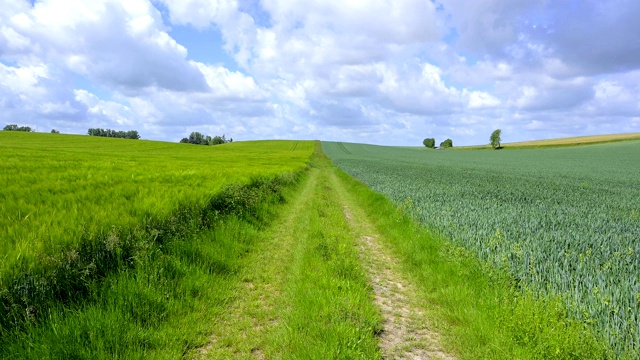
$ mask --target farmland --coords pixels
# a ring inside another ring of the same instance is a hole
[[[463,242],[463,199],[453,200],[447,186],[467,178],[455,174],[456,169],[484,177],[472,184],[514,179],[500,172],[505,163],[517,169],[524,163],[518,152],[430,152],[418,149],[324,143],[336,164],[361,170],[379,181],[371,184],[398,204],[335,167],[323,153],[321,142],[257,141],[208,147],[57,134],[0,133],[0,145],[7,161],[2,163],[2,268],[0,268],[0,358],[392,358],[415,354],[465,358],[611,358],[610,347],[593,335],[592,324],[566,317],[565,304],[521,290],[533,287],[547,278],[529,279],[526,272],[516,276],[506,275],[514,256],[523,256],[541,274],[549,264],[527,252],[533,241],[519,244],[520,252],[508,252],[513,229],[500,223],[499,232],[490,220],[484,228],[467,226],[468,234],[491,237],[492,251],[477,253]],[[601,176],[601,182],[616,167],[615,177],[628,182],[606,188],[620,191],[635,180],[623,155],[615,159],[623,163],[610,169],[582,170],[578,161],[577,173]],[[560,163],[520,169],[530,181],[547,179],[540,172],[555,171],[554,186],[567,187],[571,176]],[[420,173],[430,164],[426,178],[441,177],[431,195],[437,203],[434,207],[449,218],[424,214]],[[487,185],[473,191],[492,191],[493,206],[518,192],[505,193]],[[619,201],[615,210],[638,220],[634,202]],[[580,190],[598,184],[580,174]],[[389,180],[406,188],[399,195],[390,191]],[[583,261],[586,269],[592,257],[564,252]],[[482,162],[463,154],[486,154]],[[508,216],[508,201],[498,213]],[[535,290],[553,291],[551,283]],[[545,163],[544,152],[532,152]],[[466,182],[455,190],[463,195]],[[617,272],[615,257],[608,263]],[[495,173],[487,177],[483,165]],[[636,256],[628,251],[614,256]]]
[[[229,293],[227,277],[249,245],[256,230],[281,200],[283,190],[298,181],[314,149],[313,142],[271,141],[227,144],[214,147],[51,134],[0,132],[3,160],[0,164],[0,236],[3,240],[0,273],[0,357],[18,353],[25,357],[74,357],[84,352],[92,357],[100,350],[142,356],[152,344],[162,343],[163,352],[176,345],[179,353],[202,329],[195,326],[198,312],[207,309],[214,311]],[[183,329],[168,341],[150,339],[149,328]]]
[[[640,343],[640,203],[640,141],[631,141],[580,147],[503,151],[442,151],[337,143],[324,143],[324,150],[338,167],[362,181],[373,189],[386,195],[429,229],[491,264],[510,273],[518,287],[531,290],[540,296],[559,296],[566,305],[571,316],[595,327],[617,352],[618,356],[638,354]]]
[[[640,140],[640,133],[625,133],[621,134],[613,134],[575,137],[528,141],[505,143],[501,145],[507,149],[539,148],[552,147],[574,146],[592,144],[599,144],[616,142],[627,141]],[[455,149],[492,149],[491,145],[483,145],[479,146],[468,146],[458,147]]]
[[[82,136],[0,132],[0,148],[4,157],[0,167],[0,226],[3,241],[0,245],[0,252],[7,255],[1,266],[10,266],[12,260],[77,241],[83,233],[97,233],[113,226],[126,227],[137,225],[145,218],[166,216],[181,203],[193,203],[201,205],[228,183],[247,183],[255,177],[273,177],[279,174],[297,172],[304,168],[312,150],[312,142],[296,147],[297,142],[265,142],[237,143],[201,149],[183,144],[117,139],[89,138]]]

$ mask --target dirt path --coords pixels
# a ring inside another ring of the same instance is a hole
[[[311,209],[326,215],[329,210],[313,209],[319,205],[317,196],[325,197],[324,207],[329,203],[335,206],[336,218],[325,217],[327,229],[339,226],[335,221],[341,222],[347,243],[352,243],[360,250],[353,253],[357,262],[358,254],[374,291],[375,304],[383,318],[383,330],[379,336],[380,351],[385,359],[454,359],[443,351],[437,334],[431,330],[417,298],[417,293],[408,279],[403,276],[399,262],[383,244],[381,235],[377,232],[363,209],[359,207],[335,173],[335,168],[322,163],[319,168],[312,168],[307,179],[292,203],[262,235],[263,239],[247,258],[240,275],[241,281],[229,303],[228,310],[213,324],[210,342],[189,357],[196,358],[261,359],[288,357],[272,336],[287,325],[282,312],[291,311],[289,305],[293,300],[284,295],[288,282],[302,271],[296,266],[303,240],[312,229],[309,218]]]
[[[403,276],[397,259],[392,256],[389,250],[379,241],[381,236],[376,231],[364,212],[355,205],[353,200],[334,173],[332,180],[343,203],[343,210],[353,236],[357,239],[359,245],[364,266],[368,271],[371,283],[375,293],[375,302],[380,309],[384,319],[383,330],[380,336],[380,346],[385,359],[455,359],[452,355],[445,352],[439,342],[439,335],[430,329],[428,321],[418,303],[417,293],[410,281]]]

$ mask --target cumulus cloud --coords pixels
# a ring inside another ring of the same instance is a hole
[[[74,100],[73,93],[66,87],[64,82],[54,76],[46,65],[42,64],[18,67],[4,65],[0,62],[0,105],[2,109],[1,116],[3,121],[14,123],[19,120],[25,122],[33,128],[39,128],[38,124],[40,120],[46,125],[50,124],[51,120],[78,121],[83,118],[84,107]]]
[[[546,21],[545,26],[536,28],[532,33],[532,38],[547,45],[554,55],[586,74],[593,74],[625,71],[635,69],[640,65],[640,40],[637,35],[640,31],[640,3],[632,0],[602,1],[588,0],[573,6],[564,6],[559,2],[548,2],[545,7]]]
[[[468,2],[464,2],[453,0],[441,0],[444,9],[450,16],[450,26],[457,38],[457,42],[462,49],[492,56],[503,56],[510,45],[517,41],[523,26],[527,26],[522,16],[528,12],[534,10],[546,2],[542,0],[513,0],[509,1],[499,0],[483,0]]]
[[[394,144],[420,144],[423,137],[454,138],[454,144],[483,143],[494,128],[502,128],[504,137],[513,141],[531,138],[622,131],[640,131],[640,87],[640,40],[636,39],[639,28],[640,5],[631,0],[585,1],[574,7],[572,3],[542,0],[408,1],[378,0],[344,1],[239,0],[0,0],[0,121],[15,123],[16,118],[35,128],[54,127],[64,131],[84,133],[87,127],[137,128],[146,137],[174,141],[192,131],[226,134],[235,138],[314,138]],[[210,48],[211,54],[223,52],[234,64],[191,60],[188,48],[171,37],[175,26],[185,33],[220,34],[222,46]]]

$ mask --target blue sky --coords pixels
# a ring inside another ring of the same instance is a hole
[[[19,123],[47,133],[53,128],[65,133],[83,134],[92,127],[139,131],[143,138],[174,142],[194,131],[231,137],[235,140],[270,139],[318,139],[393,145],[420,145],[424,137],[451,138],[455,145],[484,144],[493,130],[501,127],[504,142],[546,138],[640,131],[640,2],[635,0],[585,1],[561,0],[478,0],[471,2],[451,0],[261,0],[0,0],[0,125]]]

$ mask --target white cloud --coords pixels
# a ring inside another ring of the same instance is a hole
[[[604,2],[589,0],[576,9],[562,2],[535,0],[424,1],[360,0],[355,1],[227,0],[37,0],[33,6],[28,0],[0,0],[0,121],[25,121],[25,125],[51,126],[64,131],[84,133],[88,127],[137,128],[143,136],[174,141],[192,131],[222,133],[239,138],[315,138],[399,144],[419,144],[424,137],[454,137],[454,143],[486,143],[488,134],[498,126],[511,141],[535,137],[554,137],[620,129],[640,131],[637,116],[640,111],[640,44],[637,39],[640,6],[627,0]],[[205,30],[207,34],[220,34],[222,38],[207,45],[213,55],[224,51],[236,64],[187,60],[189,51],[207,52],[206,45],[175,41],[187,32]],[[178,27],[183,34],[179,37],[172,27]]]
[[[49,70],[47,66],[43,64],[23,67],[14,67],[6,66],[0,63],[0,84],[10,91],[24,99],[33,98],[38,98],[46,93],[46,88],[40,86],[41,80],[49,78]]]
[[[512,0],[508,1],[498,0],[483,0],[473,1],[441,0],[445,11],[451,16],[450,21],[452,26],[459,37],[458,42],[465,49],[479,53],[485,53],[493,56],[504,54],[509,45],[517,40],[521,29],[521,14],[535,9],[542,4],[545,0]]]
[[[447,87],[441,76],[442,72],[440,68],[428,63],[417,64],[418,70],[410,67],[401,72],[394,68],[384,68],[384,80],[380,86],[380,91],[391,103],[392,109],[403,112],[422,114],[437,114],[458,112],[466,101],[464,93],[453,87]]]
[[[173,24],[186,25],[192,25],[200,29],[208,27],[214,22],[221,23],[226,19],[233,16],[238,10],[238,3],[234,0],[159,0],[169,8],[170,12],[170,19]]]
[[[489,108],[498,106],[500,104],[500,100],[492,95],[485,92],[474,91],[469,94],[469,108],[472,109]]]
[[[131,108],[118,102],[101,100],[95,95],[85,90],[76,90],[75,93],[77,101],[83,104],[87,107],[87,115],[94,121],[102,125],[100,126],[111,127],[130,126],[135,125],[135,118]]]
[[[204,90],[206,85],[202,74],[191,64],[185,60],[187,51],[184,47],[176,43],[167,33],[159,12],[146,0],[109,1],[105,0],[88,1],[76,0],[43,0],[35,3],[33,7],[18,8],[1,29],[7,42],[17,46],[10,46],[5,49],[5,56],[21,63],[30,61],[35,56],[47,63],[85,76],[98,83],[126,90],[157,86],[183,91]],[[28,43],[34,51],[26,55],[18,43]]]
[[[208,65],[196,62],[192,62],[202,73],[205,77],[207,83],[210,88],[210,92],[214,97],[222,99],[231,99],[253,101],[261,101],[267,99],[268,93],[258,87],[253,78],[245,75],[239,72],[233,72],[223,67],[214,65]]]

